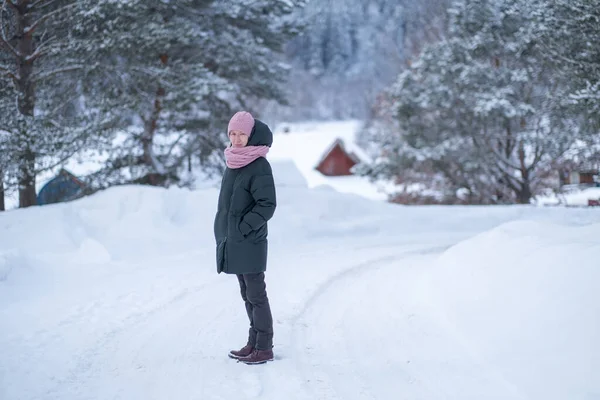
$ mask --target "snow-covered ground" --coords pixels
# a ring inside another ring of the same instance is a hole
[[[574,207],[588,206],[588,200],[600,200],[600,187],[590,187],[582,189],[575,187],[574,188],[566,190],[561,195],[553,194],[549,194],[545,196],[539,196],[534,199],[534,202],[539,205],[546,206],[576,206]]]
[[[8,211],[0,216],[0,400],[42,399],[79,400],[90,399],[312,399],[544,399],[600,400],[600,214],[599,210],[518,206],[506,207],[403,207],[319,187],[310,189],[290,162],[273,164],[278,186],[279,206],[270,225],[270,255],[266,282],[275,320],[275,362],[251,367],[227,358],[227,352],[246,343],[247,321],[235,277],[216,273],[212,227],[218,191],[213,188],[195,191],[141,187],[117,187],[72,203]]]
[[[337,139],[341,139],[348,151],[353,152],[363,160],[368,161],[369,157],[361,148],[356,145],[356,140],[362,126],[362,122],[357,120],[342,121],[289,123],[281,123],[274,127],[274,139],[272,147],[267,158],[275,162],[282,161],[292,161],[305,179],[307,184],[311,188],[322,186],[329,187],[339,192],[359,195],[369,199],[380,200],[387,200],[391,184],[383,182],[372,183],[367,177],[353,176],[340,176],[332,177],[323,175],[315,169],[324,154]]]

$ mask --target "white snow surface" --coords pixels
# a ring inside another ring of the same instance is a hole
[[[558,196],[556,194],[552,194],[544,196],[539,196],[535,199],[535,203],[539,205],[548,206],[560,205],[567,206],[575,206],[582,207],[588,206],[588,200],[600,200],[600,187],[590,187],[581,190],[577,189],[571,190]]]
[[[391,399],[487,399],[600,400],[600,211],[593,208],[549,208],[529,206],[400,206],[320,188],[309,189],[289,162],[274,165],[278,182],[278,209],[269,224],[270,250],[266,281],[274,319],[274,362],[251,367],[227,358],[228,350],[245,345],[248,323],[235,276],[216,273],[213,225],[218,191],[214,188],[194,191],[133,186],[117,187],[71,203],[14,210],[0,215],[0,400],[42,399],[79,400],[103,399],[223,399]]]
[[[274,133],[273,144],[267,156],[269,160],[274,162],[285,161],[293,162],[304,178],[309,188],[322,187],[327,187],[342,193],[353,194],[375,200],[387,200],[390,189],[390,182],[371,182],[368,178],[354,175],[348,176],[325,176],[315,169],[322,158],[327,151],[337,139],[341,139],[347,151],[352,152],[367,163],[371,158],[356,144],[357,136],[360,132],[363,122],[356,120],[345,120],[343,121],[288,123],[281,123],[273,127]]]

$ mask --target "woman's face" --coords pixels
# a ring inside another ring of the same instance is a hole
[[[234,130],[233,130],[229,133],[229,137],[232,144],[232,147],[238,147],[236,148],[244,147],[247,145],[249,138],[246,134],[240,131]]]

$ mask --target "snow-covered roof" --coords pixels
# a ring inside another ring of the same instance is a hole
[[[317,162],[317,165],[321,164],[338,145],[353,161],[357,163],[364,162],[368,162],[368,158],[360,148],[353,143],[345,143],[343,139],[338,137],[334,141],[323,153],[321,157]]]
[[[302,170],[304,167],[315,168],[322,159],[333,147],[337,142],[341,142],[348,153],[353,153],[362,161],[368,161],[369,157],[355,142],[356,133],[363,127],[361,121],[349,120],[350,121],[290,123],[281,123],[275,127],[273,145],[269,153],[269,159],[283,158],[288,159],[293,159]]]

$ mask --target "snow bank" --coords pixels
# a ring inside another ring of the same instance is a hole
[[[600,200],[600,187],[593,187],[582,190],[576,190],[557,196],[553,194],[546,196],[537,196],[534,202],[539,205],[555,205],[578,206],[588,206],[588,200]]]
[[[492,372],[511,389],[516,399],[594,399],[600,397],[600,381],[597,374],[600,369],[600,243],[600,223],[578,228],[530,221],[518,221],[504,224],[457,245],[443,254],[432,271],[430,292],[442,319],[446,320],[448,330],[453,332],[473,359]]]
[[[571,193],[564,195],[566,205],[579,206],[588,206],[588,200],[600,200],[600,187],[595,187],[593,188],[588,188],[579,192]]]
[[[8,211],[0,222],[2,248],[18,248],[28,252],[33,252],[39,257],[48,257],[62,255],[70,257],[74,254],[79,254],[84,262],[97,262],[111,258],[118,259],[129,256],[136,256],[135,247],[142,243],[152,243],[152,247],[146,248],[145,253],[161,252],[168,248],[177,249],[178,244],[183,242],[186,247],[191,240],[190,235],[195,235],[197,240],[206,241],[210,236],[205,227],[212,223],[210,214],[216,207],[217,190],[193,192],[181,189],[166,190],[158,188],[131,186],[123,186],[113,188],[73,202]]]
[[[147,256],[167,254],[192,248],[212,252],[214,215],[218,196],[218,189],[189,190],[176,188],[168,189],[139,186],[120,186],[68,203],[12,210],[2,213],[0,220],[0,249],[15,250],[43,259],[66,259],[77,257],[82,264],[124,260],[136,260]],[[374,202],[363,197],[327,189],[327,185],[310,189],[305,186],[294,165],[289,162],[275,162],[273,168],[277,185],[278,209],[269,225],[271,242],[278,246],[309,244],[317,240],[360,239],[373,243],[385,243],[398,241],[437,242],[441,236],[447,241],[456,241],[514,219],[548,220],[570,224],[587,224],[591,220],[600,220],[600,215],[596,209],[552,209],[524,206],[471,207],[453,206],[436,206],[416,207]]]
[[[274,179],[276,187],[302,187],[304,188],[309,187],[307,181],[292,160],[280,160],[271,162]]]

